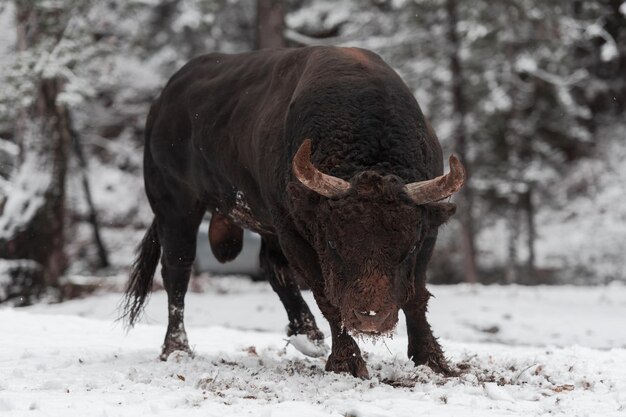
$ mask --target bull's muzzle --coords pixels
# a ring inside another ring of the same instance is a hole
[[[383,325],[392,312],[388,311],[384,311],[378,312],[373,310],[363,311],[353,310],[354,317],[357,319],[354,322],[354,330],[365,333],[380,333],[388,329],[383,329]]]

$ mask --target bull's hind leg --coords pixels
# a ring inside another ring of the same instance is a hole
[[[181,216],[165,219],[159,224],[159,235],[163,248],[163,252],[161,261],[163,282],[168,295],[168,325],[164,343],[162,347],[161,359],[165,360],[173,351],[183,351],[191,353],[184,325],[184,299],[187,291],[192,265],[195,259],[197,231],[204,212],[204,207],[196,202],[195,206]]]
[[[436,372],[449,375],[451,371],[439,343],[433,334],[430,326],[426,318],[427,304],[431,294],[426,290],[425,285],[426,278],[425,274],[428,262],[430,259],[436,240],[436,236],[429,238],[425,241],[421,251],[417,256],[418,261],[415,271],[415,290],[414,295],[403,307],[406,318],[408,337],[409,341],[408,346],[408,356],[417,365],[427,365]]]
[[[289,322],[287,333],[294,347],[307,356],[317,357],[324,356],[328,349],[324,342],[324,335],[318,328],[315,320],[308,306],[302,297],[300,290],[294,278],[293,273],[276,240],[271,237],[263,236],[260,257],[261,266],[270,284],[279,297],[287,313]],[[305,340],[297,336],[306,336]]]
[[[157,232],[162,248],[161,262],[163,283],[167,293],[168,301],[168,325],[164,343],[162,347],[161,359],[165,361],[171,353],[178,350],[191,353],[184,325],[184,300],[187,290],[192,266],[195,259],[197,232],[206,207],[192,195],[184,186],[173,179],[162,175],[158,171],[154,171],[150,177],[151,181],[147,181],[146,187],[151,205],[156,216]]]

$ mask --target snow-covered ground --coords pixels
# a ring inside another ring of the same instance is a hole
[[[108,293],[56,305],[39,305],[22,309],[0,308],[0,416],[131,416],[148,415],[179,416],[356,416],[360,417],[433,416],[626,416],[626,286],[588,287],[430,287],[436,298],[432,300],[429,319],[451,361],[466,371],[462,376],[447,379],[431,373],[426,367],[414,368],[405,355],[407,341],[402,320],[394,337],[383,343],[359,342],[366,355],[372,378],[367,381],[324,372],[324,359],[307,358],[285,342],[286,314],[268,285],[234,278],[222,278],[194,283],[201,291],[188,294],[187,327],[195,358],[175,354],[167,363],[157,359],[165,329],[166,297],[161,290],[152,295],[144,321],[127,334],[115,318],[120,295]],[[306,297],[326,335],[328,330],[308,292]]]

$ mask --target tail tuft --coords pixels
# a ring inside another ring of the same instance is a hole
[[[133,326],[141,315],[145,306],[144,305],[150,293],[154,276],[159,260],[161,252],[161,248],[156,228],[156,219],[151,225],[137,249],[136,258],[131,269],[130,277],[122,304],[122,314],[120,319],[124,320],[128,328]]]

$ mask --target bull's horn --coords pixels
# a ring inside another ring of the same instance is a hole
[[[424,204],[441,200],[449,197],[460,189],[464,184],[466,177],[465,170],[461,162],[452,154],[449,159],[450,169],[449,173],[427,181],[416,182],[405,185],[405,191],[416,204]]]
[[[339,178],[325,174],[318,170],[310,161],[311,153],[311,143],[310,139],[305,139],[294,156],[292,163],[293,172],[299,181],[308,188],[326,197],[331,198],[342,194],[349,190],[350,186],[349,182]]]

